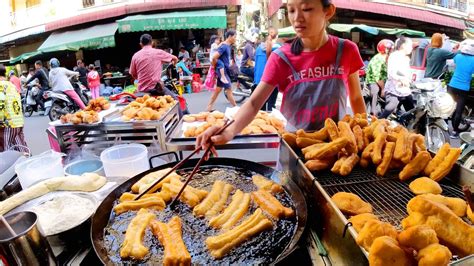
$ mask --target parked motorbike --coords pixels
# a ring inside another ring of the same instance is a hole
[[[36,85],[27,85],[26,90],[22,96],[22,104],[23,112],[24,116],[28,117],[32,116],[33,112],[46,111],[41,108],[41,107],[39,103],[38,104],[35,98],[38,94],[40,91],[39,87]],[[44,94],[42,99],[44,103],[45,109],[49,103],[44,97]]]
[[[426,147],[430,150],[436,151],[445,143],[450,143],[450,140],[448,132],[448,125],[446,121],[453,113],[456,105],[451,95],[444,91],[439,80],[426,79],[413,83],[412,90],[416,103],[416,107],[401,114],[396,113],[389,117],[389,119],[403,125],[410,131],[416,132],[425,136]]]
[[[73,113],[80,110],[80,108],[69,96],[62,92],[56,91],[45,91],[43,97],[51,100],[51,106],[46,108],[45,115],[48,115],[51,121],[58,120],[61,116],[69,113]],[[77,77],[72,77],[70,80],[75,92],[77,93],[85,105],[87,105],[89,101],[90,97],[89,93],[90,93],[87,89],[81,82],[77,80]]]
[[[466,104],[463,112],[461,122],[458,128],[460,132],[462,132],[469,131],[471,128],[472,120],[474,120],[474,93],[471,92],[468,96],[468,99],[466,100]]]
[[[245,75],[241,74],[240,73],[237,77],[231,80],[233,84],[237,83],[237,86],[232,86],[232,93],[237,104],[238,103],[242,103],[245,99],[250,97],[253,91],[256,87],[256,84],[254,84],[253,79]],[[226,98],[227,100],[227,95],[225,94],[224,94]]]

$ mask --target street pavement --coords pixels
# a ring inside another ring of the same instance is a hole
[[[49,118],[45,116],[39,116],[36,112],[33,116],[25,119],[25,124],[24,131],[26,140],[30,149],[33,154],[38,154],[47,150],[50,149],[48,138],[46,131],[49,125]],[[220,152],[219,155],[223,157],[232,157],[257,161],[263,162],[274,161],[277,159],[278,153],[276,149],[260,149],[252,151],[251,153],[242,150],[228,150]],[[212,92],[204,91],[200,93],[184,94],[188,104],[188,107],[191,113],[197,113],[205,110]],[[226,108],[231,106],[226,99],[223,93],[221,93],[218,98],[214,107],[217,110],[224,112]],[[458,147],[460,144],[458,139],[456,140],[451,140],[451,144]]]

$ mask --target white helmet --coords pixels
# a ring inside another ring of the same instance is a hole
[[[451,95],[445,92],[441,92],[443,93],[437,93],[433,101],[432,101],[430,110],[431,116],[435,117],[439,117],[443,119],[446,119],[450,117],[455,110],[456,106],[456,102],[454,100]]]
[[[466,39],[460,43],[460,49],[461,53],[467,54],[470,55],[474,55],[474,40],[470,39]]]

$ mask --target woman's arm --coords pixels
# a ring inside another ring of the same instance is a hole
[[[215,144],[224,144],[234,138],[235,134],[236,135],[252,121],[260,109],[273,91],[274,86],[273,86],[262,81],[258,85],[248,101],[247,101],[242,105],[237,113],[234,118],[235,122],[227,128],[224,132],[219,135],[213,136],[220,128],[216,126],[213,126],[197,137],[196,147],[202,147],[202,149],[206,149],[209,144],[209,139]]]
[[[349,98],[352,109],[354,114],[360,113],[358,114],[366,113],[366,109],[361,91],[360,83],[359,79],[359,75],[358,71],[355,72],[348,76],[349,94]]]

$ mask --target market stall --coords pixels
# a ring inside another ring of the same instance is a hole
[[[0,211],[13,226],[20,212],[35,210],[39,218],[41,237],[49,242],[41,247],[53,250],[40,256],[64,265],[72,261],[93,264],[103,263],[108,265],[131,263],[160,264],[265,264],[302,262],[295,252],[308,249],[312,263],[331,265],[384,265],[388,261],[429,260],[431,252],[442,252],[443,266],[450,262],[467,265],[474,260],[474,218],[464,195],[462,185],[474,187],[474,172],[458,164],[460,149],[445,145],[436,154],[425,150],[423,136],[409,132],[401,126],[394,127],[387,121],[362,116],[346,117],[337,123],[328,119],[324,128],[315,132],[286,132],[278,114],[260,112],[254,120],[236,139],[218,149],[245,149],[244,153],[253,153],[257,147],[273,147],[279,158],[277,170],[259,163],[235,158],[212,158],[193,170],[202,161],[198,158],[182,161],[184,155],[167,164],[156,166],[147,160],[152,154],[138,161],[122,160],[115,168],[117,174],[89,173],[79,176],[48,178],[24,188],[22,192],[0,203]],[[148,97],[137,100],[125,107],[111,110],[99,115],[100,121],[84,125],[84,115],[72,117],[57,125],[64,152],[74,143],[83,148],[90,144],[100,151],[112,145],[118,136],[130,142],[146,143],[145,138],[162,135],[167,151],[195,153],[195,136],[211,125],[226,125],[233,112],[203,112],[174,119],[176,104]],[[40,213],[67,210],[70,222],[59,230],[50,219]],[[432,236],[423,247],[410,242],[410,231],[425,230]],[[152,122],[143,109],[155,110],[154,104],[169,106]],[[130,174],[126,171],[145,161],[149,169]],[[8,261],[23,252],[21,248],[15,255],[3,250]],[[97,110],[104,107],[100,102],[93,106]],[[61,238],[60,244],[52,240],[56,238]],[[173,121],[168,129],[166,121]],[[51,230],[45,233],[43,225]],[[144,130],[148,125],[150,132]]]

